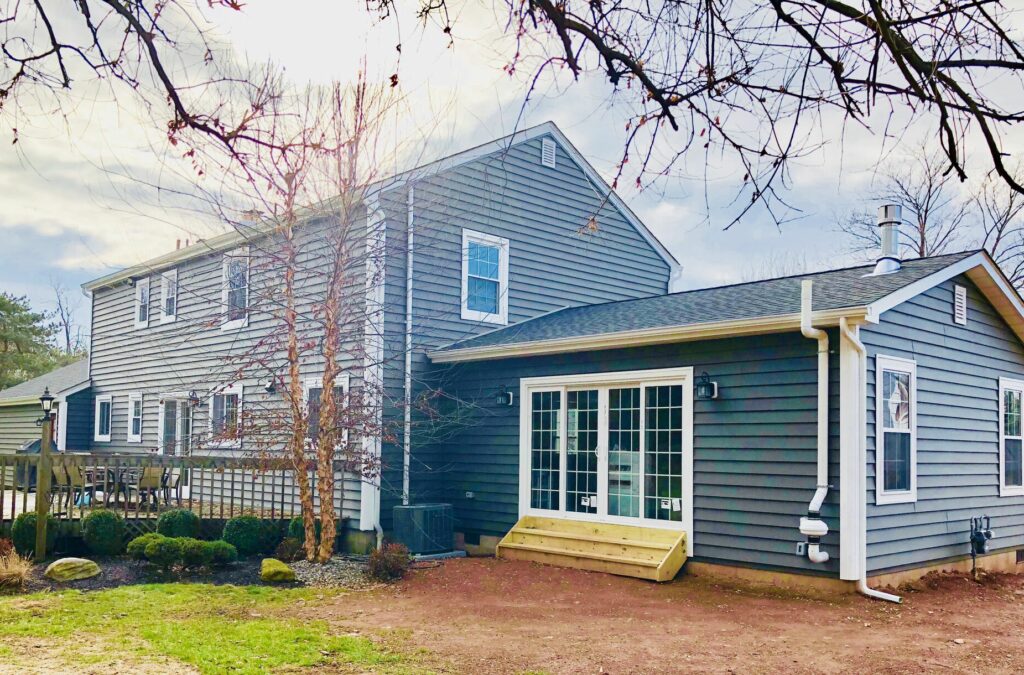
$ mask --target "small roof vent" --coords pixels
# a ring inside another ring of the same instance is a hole
[[[546,138],[542,140],[541,153],[541,161],[543,166],[554,168],[556,167],[556,154],[555,143],[551,140]]]

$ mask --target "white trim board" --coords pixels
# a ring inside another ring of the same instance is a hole
[[[384,328],[386,245],[386,234],[387,222],[379,201],[379,193],[373,193],[367,199],[367,236],[365,275],[365,336],[363,372],[364,403],[375,407],[374,416],[378,431],[383,422],[383,401],[382,397],[384,358]],[[359,529],[365,531],[375,530],[380,524],[381,479],[378,475],[374,480],[361,480]],[[364,456],[380,460],[382,449],[382,440],[379,433],[365,435],[362,440]]]
[[[999,497],[1005,497],[1024,496],[1024,485],[1017,486],[1006,485],[1005,462],[1005,442],[1006,438],[1004,417],[1005,411],[1005,402],[1004,395],[1006,391],[1017,391],[1024,399],[1024,381],[1006,377],[1000,377],[998,387],[998,401],[999,471]]]
[[[875,357],[875,418],[874,458],[875,472],[875,505],[912,503],[917,501],[917,411],[918,405],[917,382],[917,363],[912,360],[877,353]],[[910,443],[909,490],[884,490],[884,430],[883,421],[884,409],[882,404],[883,396],[884,378],[880,375],[885,370],[909,374],[909,429]]]

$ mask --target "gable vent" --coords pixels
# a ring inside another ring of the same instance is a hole
[[[556,156],[555,143],[549,139],[542,139],[541,156],[541,161],[544,166],[554,168],[556,165]]]
[[[955,285],[953,319],[956,324],[963,325],[967,325],[967,295],[965,286]]]

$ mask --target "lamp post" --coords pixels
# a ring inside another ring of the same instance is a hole
[[[35,560],[40,563],[46,556],[47,525],[50,485],[52,474],[51,447],[52,429],[52,408],[54,400],[47,387],[40,399],[43,415],[41,419],[41,438],[40,457],[37,467]]]

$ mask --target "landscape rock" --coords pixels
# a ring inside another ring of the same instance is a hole
[[[279,560],[271,558],[266,558],[261,561],[260,576],[261,580],[268,582],[294,582],[296,578],[295,572],[286,564]]]
[[[65,582],[91,578],[100,574],[101,570],[99,566],[91,560],[80,558],[62,558],[51,563],[46,569],[44,573],[46,577],[59,582]]]

